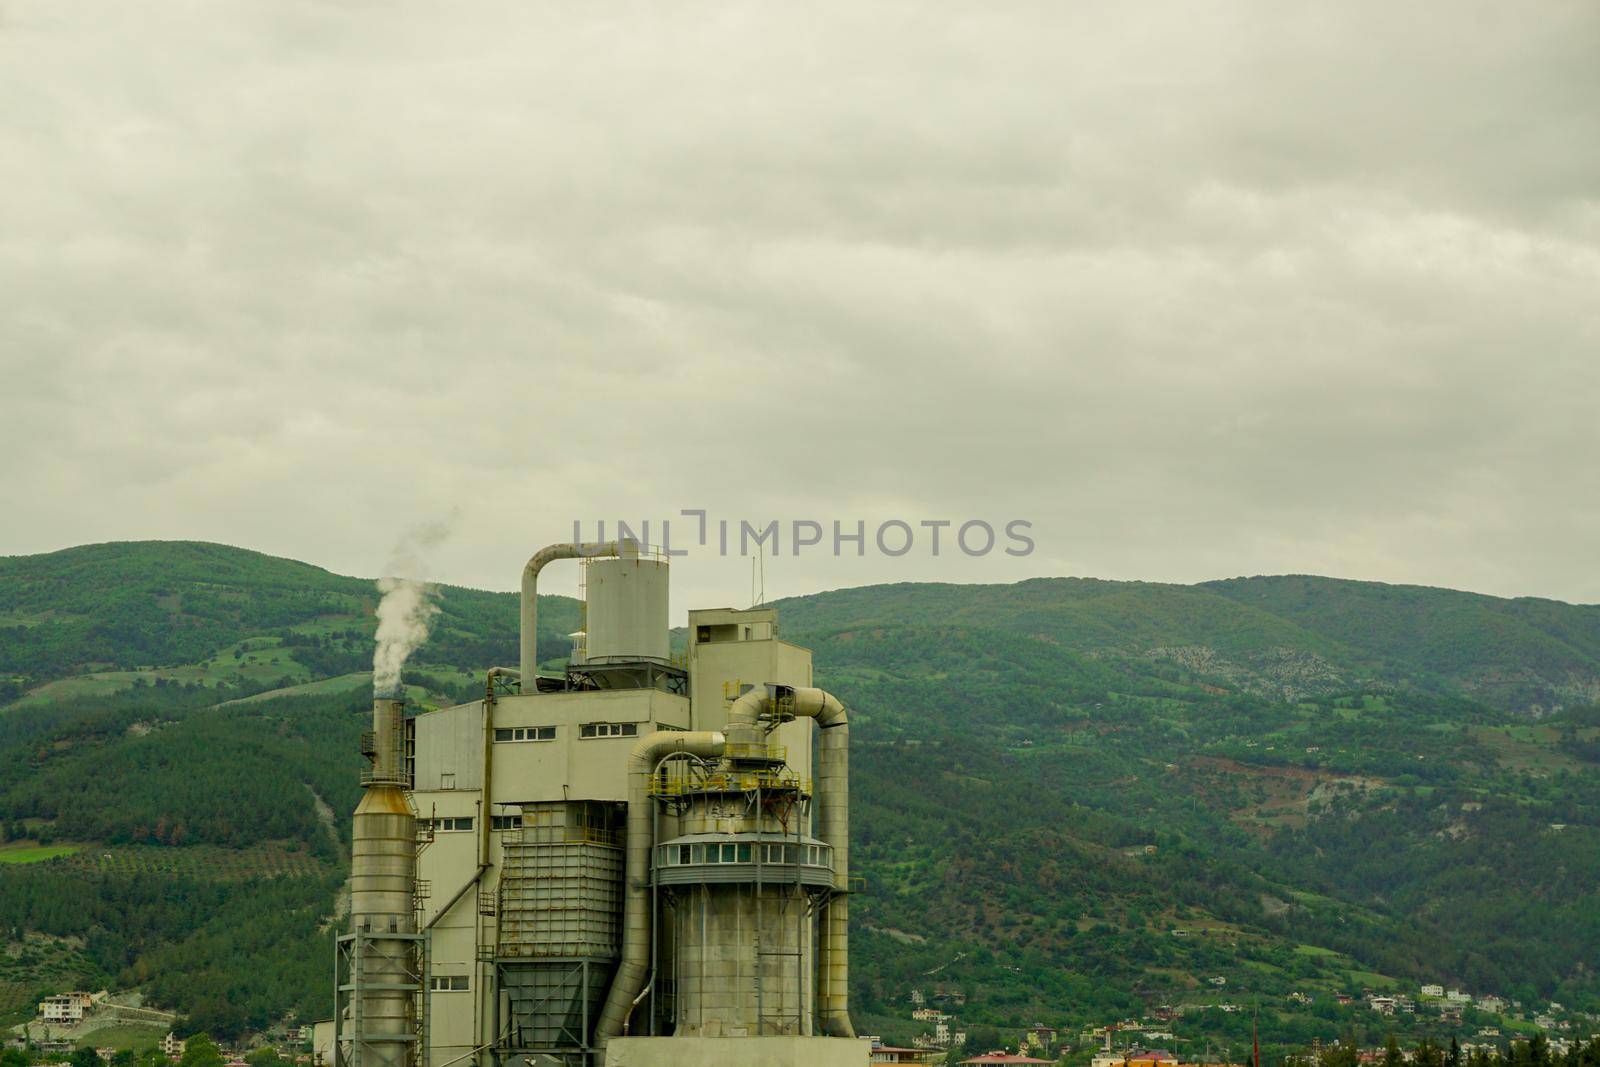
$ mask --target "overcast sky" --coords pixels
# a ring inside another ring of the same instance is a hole
[[[0,554],[142,537],[218,540],[373,576],[408,529],[450,517],[431,577],[509,589],[530,549],[606,520],[659,521],[696,507],[737,524],[783,522],[781,555],[765,561],[768,597],[885,580],[1003,581],[1041,574],[1184,581],[1296,571],[1600,602],[1600,8],[1592,3],[792,3],[0,2]],[[717,555],[714,535],[674,569],[677,606],[750,601],[750,562]],[[942,553],[932,557],[922,520],[1030,521],[1031,555]],[[878,523],[898,517],[919,535],[910,553],[890,558],[869,542]],[[867,554],[832,557],[832,521],[868,523]],[[809,518],[828,529],[823,545],[792,555],[788,524]],[[677,518],[672,540],[692,543],[695,520]]]

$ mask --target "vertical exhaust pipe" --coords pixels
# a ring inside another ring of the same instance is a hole
[[[352,820],[351,933],[355,935],[360,979],[353,993],[352,1027],[349,1037],[361,1067],[414,1067],[416,1062],[418,964],[415,935],[416,820],[405,793],[403,742],[404,700],[382,697],[373,701],[372,766],[362,774],[364,793]]]

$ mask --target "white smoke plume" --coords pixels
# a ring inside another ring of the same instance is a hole
[[[449,521],[442,521],[418,527],[402,538],[388,567],[389,575],[378,579],[377,586],[383,595],[375,612],[378,620],[373,666],[374,695],[381,697],[398,695],[401,690],[401,670],[406,660],[426,639],[439,609],[435,602],[439,588],[425,578],[425,553],[443,541],[449,534]]]

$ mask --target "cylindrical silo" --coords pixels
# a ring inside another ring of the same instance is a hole
[[[672,949],[675,1033],[688,1036],[812,1035],[816,1008],[813,903],[832,886],[831,850],[827,844],[800,831],[803,796],[774,790],[769,803],[753,804],[750,797],[710,792],[691,797],[679,823],[680,835],[656,847],[656,883],[670,894],[671,906],[663,916]]]
[[[646,661],[665,663],[669,660],[668,596],[669,570],[667,559],[643,554],[635,541],[619,542],[619,557],[587,560],[585,566],[585,663],[598,664]]]

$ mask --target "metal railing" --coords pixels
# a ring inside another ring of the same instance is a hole
[[[703,775],[678,778],[657,778],[651,785],[650,795],[671,797],[714,792],[748,792],[758,790],[796,791],[804,795],[812,794],[812,781],[794,775],[759,771],[739,772],[718,771]]]
[[[362,785],[375,784],[389,784],[409,786],[410,780],[407,770],[406,749],[404,736],[397,737],[393,740],[390,752],[380,752],[375,733],[369,730],[363,732],[360,747],[362,754],[372,761],[360,771],[360,781]],[[386,762],[393,770],[386,773],[379,772],[378,768]]]
[[[785,746],[764,744],[730,744],[725,745],[724,753],[728,759],[737,760],[763,761],[775,763],[785,763],[787,759],[787,751]]]

